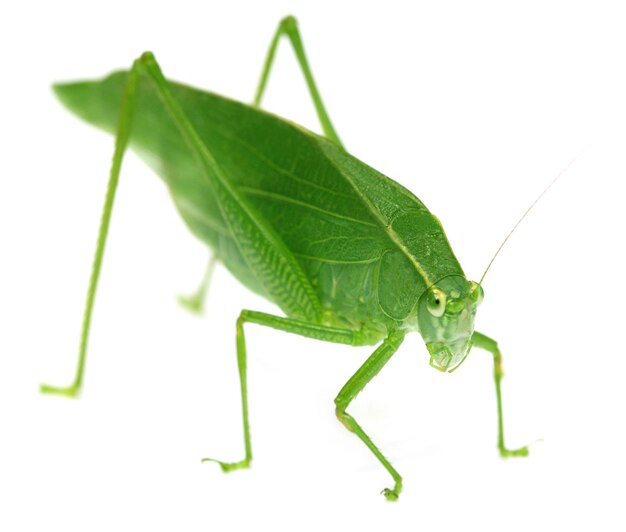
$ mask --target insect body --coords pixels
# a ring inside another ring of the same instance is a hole
[[[43,392],[77,395],[82,383],[91,314],[123,154],[128,144],[164,179],[178,209],[191,231],[211,248],[214,254],[244,285],[278,305],[285,317],[243,310],[237,321],[237,355],[240,375],[243,412],[245,457],[236,463],[218,462],[225,471],[249,466],[252,458],[247,407],[245,323],[253,323],[316,339],[351,345],[379,345],[341,390],[335,400],[337,418],[366,444],[394,479],[394,486],[383,491],[388,500],[396,500],[402,488],[402,478],[346,409],[350,403],[398,349],[407,333],[418,331],[425,340],[432,366],[445,372],[458,368],[474,345],[493,353],[499,418],[498,448],[503,456],[526,456],[527,448],[508,450],[504,444],[500,390],[501,360],[496,342],[474,330],[474,316],[483,294],[479,284],[467,280],[438,221],[412,193],[346,152],[330,121],[313,80],[293,16],[282,21],[273,40],[253,107],[165,80],[152,53],[143,54],[128,72],[117,72],[100,81],[55,85],[55,91],[64,104],[86,121],[117,134],[115,152],[87,300],[77,373],[72,386],[63,388],[42,385]],[[306,79],[325,134],[324,138],[258,108],[278,41],[283,34],[290,39]]]

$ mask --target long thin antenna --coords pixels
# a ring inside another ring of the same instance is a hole
[[[571,160],[559,173],[546,187],[526,210],[507,235],[502,242],[493,256],[478,283],[481,284],[494,261],[513,233],[529,213],[548,191],[556,182],[573,164],[582,154],[587,148],[586,146],[582,151]]]

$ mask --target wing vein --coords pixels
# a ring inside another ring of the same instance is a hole
[[[266,191],[251,187],[241,186],[237,188],[242,192],[248,194],[270,198],[279,201],[296,205],[325,214],[329,216],[348,221],[371,227],[377,227],[377,225],[369,222],[353,218],[330,211],[321,208],[277,193]]]

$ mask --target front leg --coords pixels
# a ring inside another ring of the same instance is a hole
[[[340,391],[335,400],[337,417],[347,429],[359,437],[388,471],[391,475],[395,483],[393,489],[385,488],[382,492],[389,502],[397,500],[402,488],[402,479],[400,475],[363,430],[352,416],[346,412],[348,406],[356,396],[371,380],[378,373],[400,346],[404,338],[404,334],[396,333],[389,336],[383,342],[349,380]]]
[[[474,332],[472,339],[473,346],[484,349],[492,354],[494,359],[494,378],[496,390],[498,418],[498,448],[502,457],[523,457],[529,455],[528,446],[526,446],[513,450],[506,448],[504,441],[503,414],[502,410],[501,387],[501,380],[503,376],[502,357],[496,341],[478,332]]]

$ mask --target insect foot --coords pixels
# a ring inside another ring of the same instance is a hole
[[[223,472],[227,473],[233,471],[240,469],[248,469],[250,466],[250,460],[241,460],[243,461],[228,463],[230,462],[223,462],[215,459],[207,458],[203,458],[201,462],[214,462],[219,464]]]
[[[517,449],[511,450],[504,448],[500,448],[500,453],[501,457],[505,458],[514,457],[526,457],[529,455],[529,451],[528,446],[525,446]]]
[[[57,387],[45,384],[40,384],[40,392],[46,394],[50,394],[59,395],[67,397],[74,398],[78,396],[79,392],[79,387],[74,385],[69,387]]]
[[[200,315],[203,311],[209,284],[210,284],[216,261],[214,256],[212,255],[209,260],[202,279],[200,285],[194,293],[188,295],[182,294],[177,297],[177,300],[180,305],[189,311],[195,314]]]
[[[179,295],[177,298],[178,303],[184,308],[194,314],[201,314],[203,309],[203,299],[200,294],[195,294],[191,295]]]
[[[385,496],[385,498],[389,501],[397,501],[402,488],[402,486],[401,482],[398,482],[393,489],[386,488],[380,492]]]

